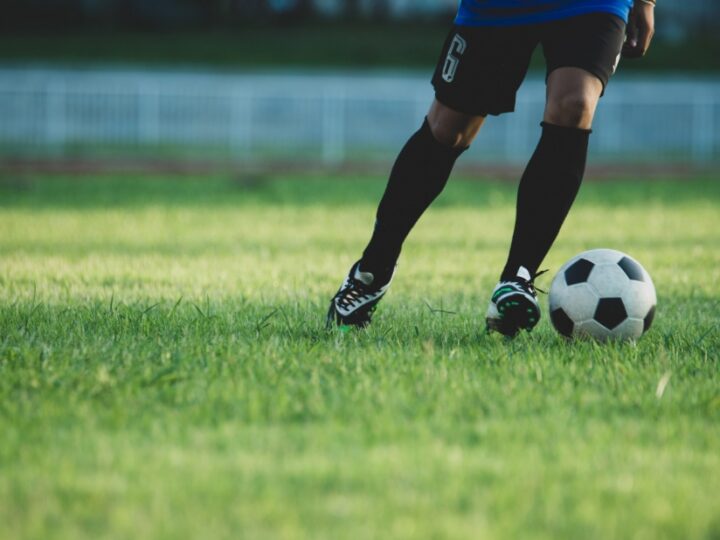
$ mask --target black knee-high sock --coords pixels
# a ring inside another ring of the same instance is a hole
[[[521,179],[518,191],[515,227],[508,259],[500,279],[508,279],[515,276],[520,266],[524,266],[531,275],[535,274],[554,241],[570,209],[579,189],[585,168],[590,130],[558,126],[543,122],[542,136],[534,153]]]
[[[398,258],[405,239],[419,218],[432,202],[441,192],[446,184],[456,159],[464,150],[445,146],[436,140],[426,119],[421,127],[408,141],[398,156],[391,172],[387,186],[378,208],[373,235],[362,256],[361,265],[362,270],[372,272],[383,281],[389,277]]]

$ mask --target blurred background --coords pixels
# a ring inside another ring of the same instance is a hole
[[[433,95],[429,79],[456,10],[456,0],[51,0],[4,0],[0,24],[0,167],[17,167],[172,167],[193,170],[219,167],[248,168],[386,167],[409,135],[420,124]],[[716,0],[658,0],[656,39],[646,59],[622,62],[600,105],[592,141],[593,164],[614,166],[709,168],[720,163],[720,3]],[[527,160],[537,140],[544,99],[542,54],[539,50],[519,96],[515,114],[490,119],[463,162],[467,166],[517,166]]]

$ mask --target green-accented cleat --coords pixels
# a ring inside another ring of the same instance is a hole
[[[539,322],[541,314],[533,281],[536,276],[531,276],[528,270],[524,267],[520,267],[514,279],[501,281],[494,287],[486,316],[487,331],[496,331],[508,337],[513,337],[521,330],[531,330]]]

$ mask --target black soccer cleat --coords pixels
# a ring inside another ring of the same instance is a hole
[[[359,267],[360,260],[352,266],[348,275],[340,288],[331,301],[326,321],[327,329],[337,326],[342,328],[353,327],[363,328],[370,324],[374,310],[388,289],[393,276],[391,275],[387,282],[383,284],[375,284],[375,277],[372,273],[361,271]]]
[[[534,286],[534,280],[537,276],[531,276],[528,270],[521,266],[513,279],[500,281],[493,290],[486,317],[487,330],[498,332],[508,337],[513,337],[522,330],[531,331],[539,321],[541,313],[537,298],[537,292]]]

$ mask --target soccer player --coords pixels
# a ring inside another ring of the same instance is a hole
[[[526,73],[533,50],[541,43],[546,61],[546,103],[539,142],[519,182],[515,226],[507,261],[491,297],[486,317],[487,328],[512,337],[522,329],[531,330],[541,317],[533,282],[539,267],[558,234],[579,189],[584,172],[591,126],[596,106],[621,56],[632,58],[645,55],[654,31],[654,0],[461,0],[455,22],[445,43],[432,80],[436,96],[421,128],[411,136],[398,156],[378,208],[373,234],[361,257],[354,265],[331,302],[327,318],[328,325],[363,327],[370,323],[373,311],[390,286],[403,242],[416,222],[443,189],[457,158],[469,147],[487,116],[514,111],[516,92]]]

